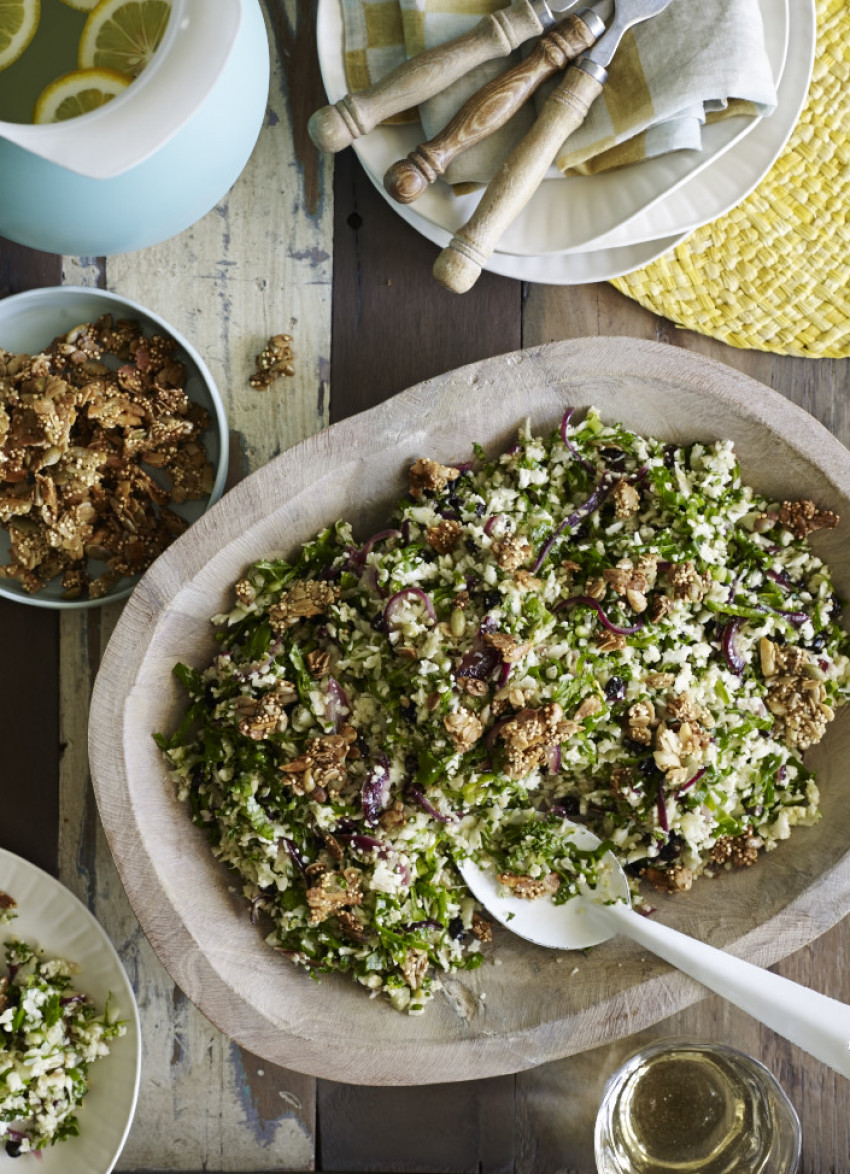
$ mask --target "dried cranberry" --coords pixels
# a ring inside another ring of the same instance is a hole
[[[664,465],[669,469],[674,468],[676,460],[677,447],[673,445],[667,445],[664,449],[664,457],[663,455]]]
[[[466,536],[464,540],[464,544],[467,550],[472,553],[475,553],[477,549],[477,545],[474,539],[470,536]]]
[[[638,771],[643,777],[649,779],[654,778],[662,773],[655,762],[653,757],[649,757],[642,760],[638,765]]]
[[[405,705],[400,705],[400,710],[403,717],[406,721],[412,724],[415,724],[417,719],[417,710],[415,705],[412,702]]]
[[[450,937],[455,940],[462,940],[465,934],[465,930],[463,920],[459,917],[452,918],[448,925],[448,932]]]
[[[626,459],[626,453],[621,449],[608,446],[604,446],[600,448],[600,454],[605,460],[607,465],[612,469],[619,471],[625,467]]]
[[[672,862],[680,857],[682,850],[682,841],[680,837],[674,833],[671,833],[665,845],[659,851],[659,859],[668,862]]]
[[[5,1145],[5,1152],[9,1157],[14,1158],[21,1156],[21,1142],[9,1139]]]
[[[486,610],[501,605],[502,599],[499,590],[486,592],[483,596],[482,601]]]
[[[566,816],[571,817],[580,814],[580,799],[575,796],[569,795],[557,799],[553,805],[563,811]]]
[[[608,681],[604,689],[605,695],[608,701],[612,702],[624,700],[626,695],[626,688],[625,683],[620,677],[612,676]]]
[[[384,632],[386,629],[386,624],[384,618],[383,613],[379,613],[374,616],[370,622],[370,627],[377,632]]]
[[[808,644],[807,647],[814,652],[819,652],[823,650],[826,644],[826,639],[823,633],[817,633],[814,637]]]

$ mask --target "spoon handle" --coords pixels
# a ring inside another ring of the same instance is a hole
[[[850,1010],[849,1006],[644,917],[622,904],[592,906],[587,912],[672,964],[845,1077],[850,1078]]]

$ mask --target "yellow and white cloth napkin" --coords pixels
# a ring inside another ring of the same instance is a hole
[[[567,141],[556,162],[561,170],[599,171],[678,150],[700,149],[702,125],[708,120],[733,114],[769,115],[777,104],[774,80],[765,45],[759,0],[674,0],[665,11],[626,34],[612,63],[609,80],[583,127]],[[352,91],[372,84],[408,57],[466,32],[485,14],[504,6],[502,0],[342,0],[348,82]],[[504,129],[458,157],[445,177],[453,183],[487,182],[515,141],[528,129],[536,114],[530,102]],[[419,108],[424,140],[436,134],[470,95],[516,61],[502,59],[479,67]],[[393,121],[414,121],[418,113],[408,112]]]

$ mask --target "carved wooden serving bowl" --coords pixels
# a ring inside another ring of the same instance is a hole
[[[170,671],[176,661],[205,665],[214,649],[210,616],[230,606],[233,584],[248,563],[271,553],[288,553],[338,516],[353,519],[362,538],[373,531],[405,488],[408,465],[424,454],[448,463],[467,459],[474,440],[495,451],[507,446],[527,416],[536,430],[555,427],[567,405],[598,407],[604,418],[670,442],[732,438],[747,481],[775,499],[806,496],[846,517],[850,514],[850,453],[817,422],[780,395],[724,366],[662,344],[603,338],[560,343],[473,364],[407,390],[381,406],[330,428],[293,448],[241,483],[173,545],[146,574],[128,603],[105,655],[91,705],[90,755],[100,813],[125,887],[142,926],[174,980],[208,1017],[238,1043],[271,1062],[326,1078],[362,1083],[413,1084],[468,1079],[514,1072],[639,1030],[700,998],[702,988],[621,938],[566,959],[500,931],[492,963],[444,979],[445,988],[419,1018],[402,1015],[343,976],[330,976],[317,983],[266,946],[231,875],[213,859],[205,837],[177,800],[151,733],[173,728],[183,703]],[[850,788],[844,779],[850,754],[850,707],[841,712],[809,759],[819,774],[824,817],[812,829],[801,829],[752,868],[698,881],[687,895],[654,898],[658,919],[766,967],[807,944],[850,910]],[[850,597],[850,553],[845,522],[836,530],[815,535],[813,546],[829,562],[840,594]]]

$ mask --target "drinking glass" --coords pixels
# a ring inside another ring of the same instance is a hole
[[[729,1045],[670,1038],[645,1047],[630,1057],[607,1081],[596,1122],[595,1149],[598,1174],[662,1174],[666,1172],[710,1174],[795,1174],[798,1168],[801,1142],[800,1120],[780,1084],[764,1065]]]

